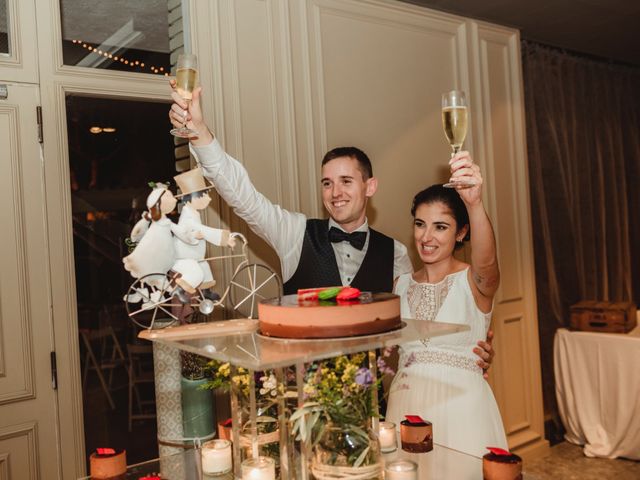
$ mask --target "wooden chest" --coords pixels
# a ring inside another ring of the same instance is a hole
[[[574,330],[613,333],[625,333],[635,328],[637,323],[636,308],[635,304],[628,302],[614,302],[594,301],[591,300],[578,302],[570,307],[570,328]]]

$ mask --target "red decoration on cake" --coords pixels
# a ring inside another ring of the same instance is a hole
[[[113,455],[117,452],[114,449],[110,448],[97,448],[96,451],[98,455]]]
[[[162,480],[160,476],[156,475],[147,475],[149,476],[140,477],[139,480]]]
[[[426,423],[420,416],[416,415],[405,415],[405,418],[411,423]]]
[[[512,454],[508,451],[497,447],[486,447],[491,453],[503,456],[510,455]]]
[[[351,287],[344,287],[336,297],[338,301],[347,301],[354,300],[359,298],[361,292],[359,289]]]

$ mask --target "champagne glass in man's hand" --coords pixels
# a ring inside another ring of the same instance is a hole
[[[444,131],[448,141],[452,149],[452,157],[459,152],[466,136],[467,130],[467,123],[468,115],[465,94],[461,91],[454,90],[442,95],[442,119]],[[445,184],[444,186],[450,188],[463,189],[475,186],[475,181],[459,179]]]
[[[196,86],[198,68],[196,55],[190,54],[181,54],[178,58],[175,88],[180,97],[188,103],[191,101],[193,92]],[[169,132],[175,136],[185,138],[189,138],[198,135],[198,132],[189,128],[185,124],[181,127],[173,129]]]

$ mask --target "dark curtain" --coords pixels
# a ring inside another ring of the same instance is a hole
[[[640,301],[640,69],[582,57],[529,42],[523,42],[522,49],[529,167],[544,401],[546,414],[556,412],[553,370],[553,339],[556,329],[568,326],[569,306],[581,300]]]

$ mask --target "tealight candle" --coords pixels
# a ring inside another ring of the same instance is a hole
[[[397,448],[397,443],[395,423],[389,421],[385,421],[379,423],[379,438],[381,450],[384,453],[394,452]]]
[[[241,466],[242,476],[242,480],[275,480],[275,463],[273,459],[268,457],[260,456],[256,458],[250,458],[243,461]]]
[[[232,470],[232,459],[231,444],[228,440],[216,439],[204,443],[201,450],[202,466],[203,472],[210,475],[222,475]]]
[[[385,480],[418,480],[417,469],[417,464],[409,460],[398,460],[387,464],[385,468]]]

